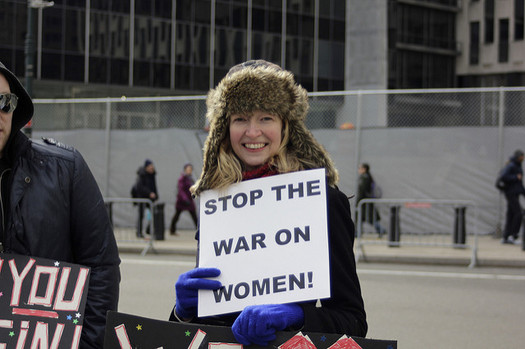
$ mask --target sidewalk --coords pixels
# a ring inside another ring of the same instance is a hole
[[[358,263],[395,263],[430,264],[469,266],[473,252],[471,248],[462,249],[450,247],[414,246],[388,247],[386,239],[372,241],[373,237],[367,237],[364,241],[374,243],[363,245],[364,255]],[[196,255],[197,243],[194,238],[195,230],[180,230],[176,236],[171,236],[167,230],[163,240],[155,240],[150,244],[150,240],[135,238],[132,231],[126,232],[116,229],[117,242],[120,253],[167,254]],[[525,252],[520,245],[501,244],[499,239],[486,235],[478,237],[476,267],[518,267],[525,268]],[[474,245],[474,237],[468,236],[467,244]],[[124,240],[123,235],[130,238]]]

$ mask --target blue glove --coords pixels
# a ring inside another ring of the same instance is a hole
[[[196,268],[178,276],[178,280],[175,285],[176,295],[176,314],[182,318],[189,319],[196,316],[197,312],[198,294],[198,289],[215,290],[223,286],[219,280],[210,280],[205,278],[220,276],[221,271],[216,268]]]
[[[263,305],[249,306],[245,308],[236,319],[232,327],[232,331],[238,342],[244,345],[254,344],[267,347],[268,343],[276,339],[276,332],[281,331],[289,327],[294,326],[301,327],[304,322],[304,313],[301,307],[296,304],[282,304],[280,305]]]

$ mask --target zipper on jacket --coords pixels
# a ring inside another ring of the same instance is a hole
[[[11,170],[8,168],[4,170],[3,170],[1,174],[0,175],[0,209],[2,229],[0,239],[0,253],[4,253],[5,231],[5,218],[4,201],[2,195],[2,185],[4,178],[4,174]]]

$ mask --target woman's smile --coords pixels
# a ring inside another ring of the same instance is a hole
[[[244,146],[249,149],[256,150],[260,149],[266,146],[266,143],[246,143]]]

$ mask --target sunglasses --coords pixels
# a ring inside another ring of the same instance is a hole
[[[0,94],[0,110],[3,112],[7,113],[11,113],[15,110],[17,106],[18,98],[15,94],[11,93],[3,93],[5,94]]]

